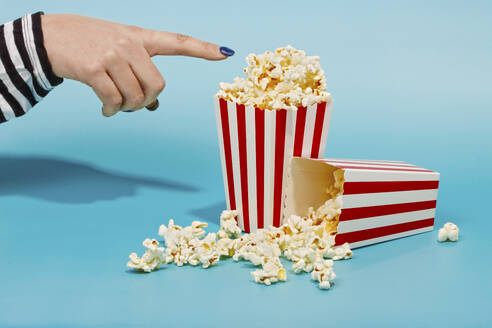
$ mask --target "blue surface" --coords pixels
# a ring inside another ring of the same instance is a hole
[[[0,13],[1,22],[35,11],[79,13],[142,26],[191,34],[233,48],[237,55],[221,63],[184,58],[159,58],[155,61],[169,83],[161,98],[161,109],[105,118],[100,115],[100,104],[89,88],[68,80],[24,117],[0,126],[0,327],[146,327],[167,326],[241,327],[402,326],[490,327],[492,305],[490,219],[492,84],[492,4],[486,1],[460,2],[443,1],[311,2],[286,1],[274,3],[220,1],[208,4],[204,2],[126,1],[49,1],[42,7],[36,1],[2,1]],[[266,288],[251,282],[249,264],[226,261],[210,269],[169,266],[151,274],[135,274],[124,268],[130,251],[143,252],[142,241],[147,237],[157,237],[158,226],[172,217],[180,224],[187,224],[198,217],[210,221],[210,230],[217,230],[218,214],[225,207],[212,100],[219,81],[228,81],[241,72],[248,52],[261,52],[288,44],[320,56],[335,100],[326,154],[332,157],[404,160],[441,172],[436,225],[453,220],[461,229],[459,243],[438,244],[435,231],[356,250],[353,260],[335,263],[336,285],[328,291],[320,291],[307,275],[297,276],[288,269],[288,282]]]

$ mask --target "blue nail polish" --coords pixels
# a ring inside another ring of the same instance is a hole
[[[224,55],[230,57],[228,56],[233,56],[235,53],[235,51],[227,47],[221,46],[220,48],[220,52]]]
[[[132,110],[124,110],[121,112],[128,112],[126,113],[131,112],[135,112]]]

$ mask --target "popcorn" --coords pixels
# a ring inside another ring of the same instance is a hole
[[[438,234],[438,241],[440,242],[444,242],[448,240],[454,242],[458,240],[459,229],[454,223],[448,222],[444,224],[443,228],[439,229]]]
[[[235,253],[234,242],[233,240],[227,237],[225,238],[218,239],[217,244],[217,251],[220,256],[232,257]]]
[[[306,272],[311,272],[313,269],[313,264],[316,259],[320,257],[314,250],[308,247],[303,247],[301,248],[297,248],[291,251],[288,257],[293,263],[292,269],[295,273],[299,273],[303,271]]]
[[[326,191],[332,197],[315,210],[309,207],[307,216],[290,215],[280,227],[271,226],[252,233],[241,235],[241,231],[236,222],[237,211],[226,210],[222,212],[220,220],[220,230],[216,233],[205,233],[207,223],[194,220],[190,226],[185,227],[177,226],[171,218],[168,225],[160,225],[158,234],[163,237],[167,248],[159,247],[157,241],[146,240],[143,245],[150,248],[141,259],[135,254],[130,255],[129,266],[149,272],[158,267],[162,263],[169,263],[174,262],[178,267],[187,264],[194,266],[201,265],[204,269],[219,263],[221,257],[232,257],[234,261],[245,260],[263,268],[250,272],[255,282],[267,285],[280,281],[286,281],[287,277],[286,271],[279,259],[282,255],[292,262],[292,270],[297,274],[303,272],[311,272],[312,279],[319,281],[320,289],[329,289],[335,276],[333,269],[333,260],[349,259],[353,255],[348,243],[334,248],[338,221],[342,206],[342,200],[339,196],[344,185],[335,183],[335,188]]]
[[[229,238],[234,239],[241,235],[241,230],[237,224],[236,218],[239,212],[236,210],[224,210],[220,217],[220,229],[217,234],[219,239],[225,238]]]
[[[236,250],[233,258],[236,262],[242,259],[252,262],[256,266],[261,264],[262,259],[267,258],[277,258],[281,256],[281,251],[278,245],[269,239],[265,239],[265,236],[261,236],[254,234],[249,234],[250,238],[246,242],[242,243],[236,244]],[[264,231],[260,230],[259,235]]]
[[[270,227],[242,236],[234,241],[235,251],[233,257],[234,261],[246,260],[257,266],[267,259],[278,261],[282,254],[289,260],[293,262],[292,268],[295,273],[312,272],[317,263],[325,263],[323,258],[342,259],[348,259],[353,255],[348,243],[338,247],[334,247],[338,218],[341,212],[342,203],[340,196],[328,200],[316,210],[309,209],[307,216],[303,217],[295,215],[290,216],[280,228]],[[264,269],[251,272],[257,282],[269,284],[273,281]],[[320,288],[330,288],[329,280],[334,278],[334,273],[326,271],[321,282]]]
[[[326,192],[331,198],[335,198],[339,195],[343,194],[344,176],[344,170],[340,169],[338,169],[333,172],[334,182],[334,183],[327,188]]]
[[[217,253],[216,244],[216,233],[209,233],[200,243],[197,249],[198,256],[199,260],[202,264],[202,268],[207,268],[217,263],[218,263],[220,255]]]
[[[264,257],[262,261],[262,269],[251,272],[252,277],[256,283],[262,283],[266,285],[270,285],[273,283],[280,281],[286,281],[287,278],[285,269],[283,267],[278,257]]]
[[[326,257],[330,257],[334,260],[342,260],[349,259],[351,258],[353,253],[351,251],[349,243],[344,243],[343,245],[332,248],[330,253],[326,255]]]
[[[311,206],[308,210],[308,216],[317,221],[315,223],[316,225],[320,221],[324,221],[324,226],[327,232],[336,232],[337,227],[338,223],[338,218],[341,213],[342,204],[341,197],[342,196],[338,196],[338,197],[328,200],[315,211],[314,211]]]
[[[244,70],[247,79],[236,77],[232,83],[219,83],[220,90],[216,96],[237,103],[269,110],[287,109],[296,110],[298,106],[308,106],[331,99],[331,95],[326,92],[326,79],[320,65],[318,56],[307,56],[304,51],[295,49],[291,46],[276,49],[273,53],[269,51],[259,55],[249,54],[246,58],[247,66]]]
[[[144,254],[140,259],[136,253],[131,253],[129,256],[130,260],[127,264],[127,267],[141,271],[150,272],[154,270],[159,269],[161,264],[166,264],[167,262],[166,258],[164,254],[164,247],[159,247],[159,243],[157,240],[148,238],[143,241],[143,246],[147,248],[146,252]]]
[[[334,280],[336,276],[333,270],[333,260],[323,260],[315,263],[313,271],[311,272],[311,276],[312,280],[319,282],[319,289],[329,289],[331,286],[330,281]]]
[[[173,262],[178,266],[182,266],[188,264],[195,266],[201,263],[202,267],[206,268],[218,262],[219,256],[216,250],[216,234],[208,234],[204,239],[200,239],[207,233],[202,229],[208,226],[206,222],[194,221],[190,226],[183,228],[175,224],[171,218],[166,228],[165,224],[160,226],[158,234],[164,238],[167,247],[166,252],[166,260],[168,263]]]
[[[256,237],[252,234],[249,234],[244,236],[239,239],[234,243],[235,252],[233,256],[234,261],[238,261],[242,259],[248,260],[250,256],[255,256],[250,253],[254,253],[258,256],[257,252],[259,251],[256,240],[253,238]]]

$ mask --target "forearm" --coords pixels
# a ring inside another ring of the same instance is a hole
[[[21,116],[41,100],[57,85],[64,81],[53,73],[43,42],[43,32],[41,26],[41,13],[27,15],[19,19],[0,26],[0,124],[12,118]]]

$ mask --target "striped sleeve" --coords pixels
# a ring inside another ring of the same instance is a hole
[[[43,32],[41,26],[41,12],[28,15],[0,26],[0,124],[12,118],[21,116],[41,100],[56,86],[63,82],[62,78],[56,76],[53,72],[43,42]]]

